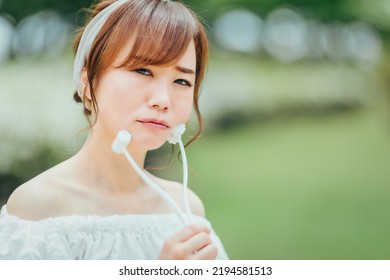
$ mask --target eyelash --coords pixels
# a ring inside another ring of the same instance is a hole
[[[152,72],[148,69],[144,68],[140,68],[135,70],[134,71],[140,74],[145,76],[149,76],[153,77],[153,76]],[[179,79],[175,80],[175,82],[182,86],[193,87],[193,84],[188,81],[184,79]],[[148,73],[145,73],[146,72]]]
[[[149,76],[153,76],[150,70],[144,68],[140,68],[140,69],[133,70],[136,72],[142,75]],[[149,73],[144,73],[147,72]]]
[[[174,82],[182,81],[179,83],[178,84],[180,85],[190,87],[190,88],[193,87],[193,84],[186,80],[182,79],[178,79]]]

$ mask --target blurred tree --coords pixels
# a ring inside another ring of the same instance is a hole
[[[350,21],[362,19],[376,26],[376,20],[365,16],[364,7],[356,1],[348,0],[329,0],[325,1],[305,0],[215,0],[211,1],[207,0],[177,0],[183,2],[194,8],[207,23],[212,26],[217,17],[227,10],[235,8],[246,8],[264,18],[267,15],[273,10],[282,6],[287,6],[294,7],[310,18],[325,22],[338,21]],[[0,4],[0,13],[6,13],[12,16],[17,22],[28,15],[33,14],[45,9],[51,9],[57,11],[72,23],[79,25],[83,22],[83,15],[75,17],[81,8],[87,7],[97,0],[31,0],[27,1],[23,0],[3,0]],[[390,28],[381,27],[379,27],[386,39],[390,39]],[[384,4],[380,1],[387,1],[385,0],[376,0],[372,9],[381,10]]]
[[[65,1],[59,0],[31,0],[27,1],[23,0],[4,0],[0,7],[0,11],[9,14],[14,17],[16,21],[19,21],[26,16],[32,14],[36,13],[45,9],[51,9],[55,10],[59,12],[63,15],[69,15],[69,17],[74,17],[78,10],[83,7],[87,7],[91,4],[92,0],[69,0]]]
[[[19,177],[14,174],[10,173],[0,173],[0,205],[3,205],[16,187],[20,185],[22,181]]]
[[[330,0],[324,1],[302,0],[263,0],[259,1],[245,0],[216,0],[212,1],[204,0],[186,0],[185,2],[189,4],[199,12],[209,21],[214,19],[218,14],[227,9],[240,7],[248,9],[262,16],[266,16],[268,13],[276,8],[284,5],[289,6],[293,6],[302,10],[317,18],[325,21],[336,20],[346,20],[356,18],[356,15],[350,12],[347,5],[348,0]]]
[[[225,10],[230,8],[237,7],[247,8],[254,12],[258,13],[259,15],[264,16],[274,9],[283,5],[291,5],[309,13],[314,17],[325,20],[345,20],[354,18],[357,16],[348,9],[348,0],[329,0],[325,1],[303,0],[259,0],[255,1],[251,0],[183,0],[184,3],[188,4],[201,14],[208,22],[212,22],[215,17]],[[3,12],[11,14],[17,21],[30,14],[35,13],[44,9],[53,9],[58,11],[62,14],[75,15],[80,8],[89,6],[94,1],[88,0],[31,0],[27,1],[23,0],[4,0],[0,8]]]
[[[55,146],[50,146],[50,144],[43,144],[36,147],[32,156],[24,159],[16,159],[8,170],[4,171],[0,170],[0,206],[8,198],[15,188],[19,186],[23,182],[29,180],[45,170],[66,159],[66,155],[57,152],[62,149],[53,147]]]

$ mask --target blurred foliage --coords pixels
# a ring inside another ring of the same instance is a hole
[[[184,0],[183,2],[191,6],[203,16],[208,23],[212,23],[219,14],[227,9],[239,7],[246,8],[262,16],[264,16],[274,9],[283,5],[292,6],[301,9],[314,17],[325,21],[334,20],[349,20],[356,19],[357,15],[348,8],[349,0],[332,0],[322,1],[300,0],[212,0]],[[73,17],[81,8],[87,7],[94,1],[88,0],[31,0],[27,1],[23,0],[4,0],[0,8],[3,12],[11,14],[18,21],[28,14],[35,13],[44,9],[53,9],[58,11],[64,15],[68,14]]]
[[[27,181],[44,171],[57,164],[65,159],[61,154],[48,143],[45,143],[40,146],[35,148],[31,156],[27,158],[20,158],[15,160],[8,170],[4,171],[0,171],[0,203],[5,203],[8,197],[9,197],[16,187]]]
[[[311,1],[309,0],[259,0],[255,1],[249,0],[219,0],[215,1],[201,0],[187,0],[186,2],[200,12],[204,11],[206,19],[211,21],[222,12],[228,9],[235,8],[245,8],[262,16],[266,16],[270,12],[276,8],[282,6],[292,6],[301,9],[312,16],[319,19],[325,20],[325,21],[338,19],[339,20],[349,20],[357,17],[351,13],[346,8],[346,3],[349,1],[343,0]]]
[[[69,0],[65,1],[55,0],[31,0],[27,1],[23,0],[4,0],[0,6],[0,11],[9,14],[14,17],[16,21],[19,21],[26,16],[35,13],[42,11],[42,10],[51,9],[59,11],[63,15],[67,15],[74,23],[74,17],[78,10],[82,8],[90,6],[91,1],[85,0]]]
[[[8,173],[0,173],[0,203],[1,205],[5,204],[8,198],[14,190],[17,187],[23,183],[22,179],[18,176],[10,172],[6,172]]]

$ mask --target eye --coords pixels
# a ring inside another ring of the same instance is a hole
[[[152,72],[149,70],[145,68],[138,68],[140,69],[135,69],[134,71],[142,75],[149,76],[153,76]]]
[[[179,79],[175,80],[175,82],[176,83],[183,86],[192,87],[193,85],[193,84],[186,80],[182,79]]]

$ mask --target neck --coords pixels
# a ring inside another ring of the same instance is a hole
[[[99,137],[95,137],[91,131],[84,145],[76,156],[77,165],[79,169],[83,184],[94,188],[113,193],[128,192],[134,192],[142,186],[145,185],[144,182],[136,172],[123,154],[117,154],[113,152],[111,147],[113,139],[106,139]],[[128,147],[128,151],[134,160],[141,169],[143,169],[147,151],[134,147],[130,143]]]

